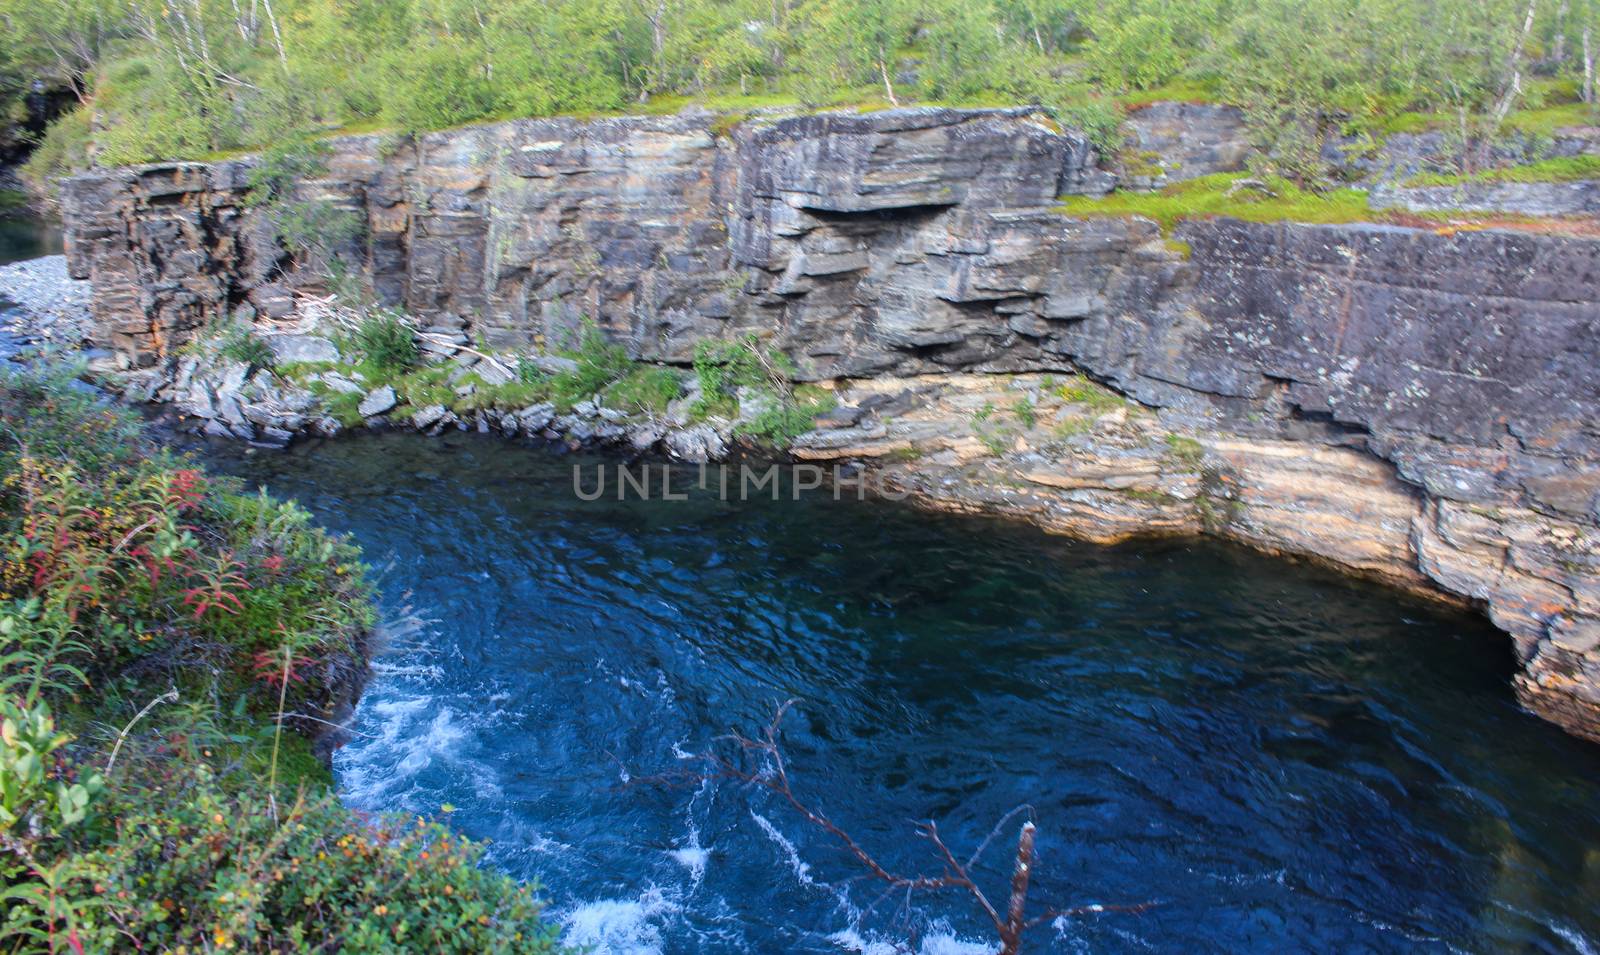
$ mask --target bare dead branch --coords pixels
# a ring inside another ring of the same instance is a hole
[[[1156,902],[1143,902],[1134,904],[1091,904],[1063,909],[1052,909],[1027,921],[1025,927],[1032,928],[1051,922],[1059,918],[1071,918],[1089,914],[1116,913],[1139,914],[1156,906]]]
[[[1069,908],[1053,908],[1031,918],[1025,914],[1034,861],[1036,829],[1033,806],[1024,804],[1007,812],[964,862],[958,859],[940,834],[936,821],[930,820],[915,823],[918,835],[930,842],[944,869],[940,874],[904,874],[885,865],[849,833],[795,794],[780,741],[782,721],[798,701],[791,698],[776,707],[772,719],[755,738],[735,731],[718,738],[737,754],[732,758],[714,750],[696,754],[694,758],[709,769],[705,772],[668,774],[629,780],[661,784],[682,781],[728,780],[760,788],[780,798],[811,825],[823,831],[860,864],[868,876],[886,887],[862,913],[871,913],[886,899],[904,894],[903,910],[909,915],[913,893],[926,890],[959,890],[967,894],[988,918],[1001,945],[1001,955],[1018,955],[1026,931],[1055,920],[1089,914],[1142,912],[1154,906],[1153,901],[1129,905],[1093,904]],[[1004,914],[993,904],[971,874],[986,850],[1021,815],[1027,816],[1020,829]]]
[[[1034,850],[1035,826],[1031,821],[1024,823],[1020,831],[1018,847],[1014,865],[1008,907],[1002,933],[1002,952],[1012,955],[1020,950],[1022,935],[1026,928],[1025,911],[1027,894],[1030,880]]]

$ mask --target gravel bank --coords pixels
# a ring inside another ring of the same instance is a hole
[[[90,282],[73,280],[68,274],[64,255],[53,255],[0,266],[0,303],[5,306],[0,312],[0,322],[5,332],[23,344],[46,344],[77,348],[86,340],[90,327]]]

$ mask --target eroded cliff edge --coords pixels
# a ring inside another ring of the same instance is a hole
[[[1021,514],[1047,527],[1106,541],[1136,533],[1205,531],[1477,603],[1513,638],[1522,667],[1516,689],[1528,708],[1578,734],[1600,739],[1600,242],[1521,232],[1189,222],[1169,241],[1147,220],[1071,220],[1052,210],[1058,195],[1110,187],[1087,141],[1026,110],[909,110],[751,120],[735,124],[705,116],[509,122],[398,141],[376,136],[337,139],[326,176],[299,189],[358,213],[367,229],[344,253],[362,262],[375,292],[444,332],[490,346],[543,349],[588,315],[643,360],[687,363],[698,340],[758,332],[794,356],[805,377],[832,384],[843,403],[794,449],[803,458],[869,460],[930,504]],[[320,277],[285,253],[268,224],[244,202],[249,160],[113,170],[71,180],[62,193],[73,272],[94,282],[96,336],[134,369],[162,365],[205,323],[244,310],[263,326],[292,318],[297,293],[318,288]],[[1057,386],[1076,373],[1110,387],[1104,399]]]

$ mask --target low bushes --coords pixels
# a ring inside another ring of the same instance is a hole
[[[403,373],[415,366],[420,359],[420,349],[417,335],[396,312],[386,309],[374,309],[366,312],[355,327],[341,343],[345,350],[361,356],[363,363],[381,374],[393,375]]]
[[[691,414],[701,418],[714,415],[734,419],[740,417],[742,402],[751,402],[758,410],[739,425],[736,431],[783,448],[812,427],[815,418],[833,407],[834,399],[831,393],[813,386],[795,386],[791,383],[796,370],[792,361],[783,353],[765,346],[752,335],[734,341],[703,341],[697,346],[693,365],[702,392]]]
[[[555,945],[529,890],[478,867],[479,848],[425,821],[366,819],[339,806],[313,742],[359,687],[375,615],[357,548],[314,527],[304,510],[215,478],[146,444],[135,421],[52,378],[13,374],[0,377],[0,759],[0,951],[303,951],[314,945],[342,951],[542,951]]]

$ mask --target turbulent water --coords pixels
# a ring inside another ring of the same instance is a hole
[[[1030,937],[1033,951],[1595,951],[1600,941],[1600,752],[1516,710],[1508,688],[1509,642],[1479,621],[1316,570],[1198,541],[1095,547],[1001,523],[813,495],[799,501],[578,501],[569,469],[581,460],[465,435],[454,438],[368,437],[218,462],[308,506],[323,523],[352,533],[379,565],[388,608],[415,607],[432,623],[386,649],[358,713],[357,737],[335,760],[345,797],[358,807],[441,814],[471,835],[493,840],[493,863],[542,885],[567,939],[606,952],[982,952],[992,935],[964,895],[891,894],[783,801],[753,786],[683,776],[728,731],[757,732],[780,700],[799,698],[782,736],[795,790],[897,872],[939,874],[941,865],[912,822],[931,818],[963,857],[1011,808],[1030,804],[1040,832],[1032,900],[1037,908],[1154,902],[1145,912],[1084,914],[1040,926]],[[1009,860],[1002,844],[977,868],[983,884],[1000,897]]]

